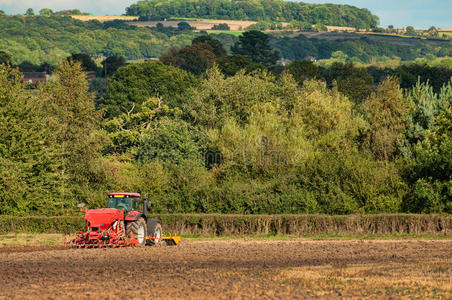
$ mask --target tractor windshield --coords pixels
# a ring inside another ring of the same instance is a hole
[[[109,208],[123,209],[126,211],[130,211],[131,199],[129,198],[109,198],[108,207]]]

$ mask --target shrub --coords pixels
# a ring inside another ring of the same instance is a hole
[[[210,29],[215,30],[222,30],[226,31],[230,30],[230,27],[227,25],[229,24],[223,23],[219,24],[216,24]]]

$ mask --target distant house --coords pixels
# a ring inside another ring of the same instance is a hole
[[[85,72],[87,79],[87,80],[91,80],[95,78],[96,78],[96,72],[92,71],[87,71],[89,72]]]
[[[50,80],[51,80],[52,76],[51,74],[47,74],[46,72],[23,72],[24,77],[23,78],[23,82],[25,83],[32,84],[36,84],[39,82],[46,82]],[[89,72],[85,72],[87,80],[91,80],[95,78],[96,78],[96,72],[92,71],[87,71]]]
[[[284,58],[282,58],[278,60],[278,64],[279,64],[283,66],[287,66],[292,63],[292,60]]]
[[[46,72],[24,72],[23,82],[31,84],[36,84],[39,82],[45,82],[47,81],[49,77]]]
[[[317,59],[315,57],[311,56],[308,56],[304,58],[304,60],[313,62],[317,62]]]

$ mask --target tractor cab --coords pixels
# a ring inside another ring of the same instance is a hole
[[[145,216],[147,213],[148,206],[151,203],[145,200],[147,199],[142,199],[140,193],[109,193],[108,196],[108,208],[124,209],[125,213],[133,211],[137,211],[143,213]]]

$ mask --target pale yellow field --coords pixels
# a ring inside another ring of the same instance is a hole
[[[248,21],[226,20],[184,20],[182,21],[187,22],[190,26],[194,27],[198,30],[210,30],[214,25],[223,24],[228,24],[228,25],[232,31],[243,30],[247,27],[256,23],[255,21]],[[162,23],[166,27],[177,27],[178,23],[182,22],[181,20],[170,21],[156,21],[134,22],[129,23],[139,27],[155,27],[158,23]]]
[[[452,30],[448,30],[444,31],[439,31],[439,35],[442,36],[444,34],[449,37],[452,37]]]
[[[84,15],[71,15],[72,18],[77,19],[83,21],[97,20],[101,22],[116,20],[131,21],[138,20],[138,17],[134,16],[102,16]]]

